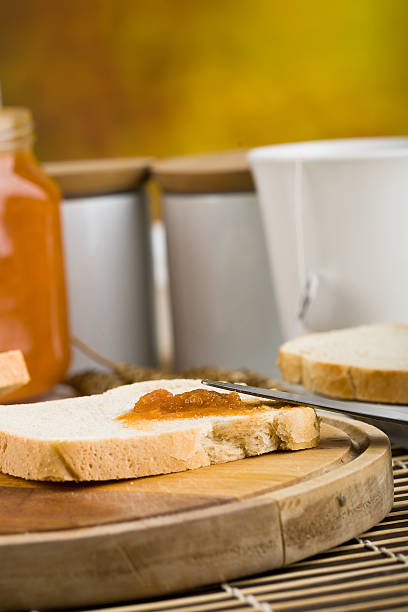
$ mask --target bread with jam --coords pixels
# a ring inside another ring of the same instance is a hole
[[[263,402],[258,399],[215,391],[195,380],[158,380],[122,386],[97,395],[30,404],[0,406],[0,470],[8,474],[34,480],[57,481],[94,481],[141,477],[182,471],[240,459],[282,449],[287,450],[307,449],[316,446],[319,440],[318,420],[312,407],[288,406],[281,402]]]

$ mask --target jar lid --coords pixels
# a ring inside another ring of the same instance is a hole
[[[130,158],[115,158],[88,160],[49,162],[43,164],[45,171],[58,183],[64,197],[88,196],[131,191],[138,189],[147,177],[151,158]]]
[[[5,151],[26,149],[31,147],[33,138],[33,122],[30,110],[22,107],[0,107],[0,151]]]
[[[184,193],[205,193],[254,191],[254,184],[247,158],[247,151],[243,150],[228,151],[169,158],[158,161],[153,164],[153,175],[164,191]]]

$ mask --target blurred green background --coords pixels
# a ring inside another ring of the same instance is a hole
[[[22,0],[0,0],[0,77],[5,105],[26,105],[33,110],[37,127],[37,153],[42,160],[131,155],[169,155],[241,147],[296,140],[350,136],[408,134],[408,4],[407,0]]]

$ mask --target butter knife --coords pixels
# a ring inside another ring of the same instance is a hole
[[[272,400],[279,400],[291,404],[309,406],[360,418],[367,418],[377,420],[381,422],[396,423],[406,426],[408,425],[408,405],[383,404],[346,400],[348,401],[339,400],[317,395],[312,393],[296,393],[273,389],[268,389],[225,382],[203,380],[200,382],[208,386]]]

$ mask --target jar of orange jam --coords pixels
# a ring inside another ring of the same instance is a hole
[[[19,348],[23,351],[31,378],[31,383],[1,399],[8,402],[36,396],[45,392],[62,379],[68,367],[70,355],[60,221],[60,194],[58,188],[44,172],[32,154],[33,128],[31,113],[23,108],[2,108],[0,112],[0,351]]]

